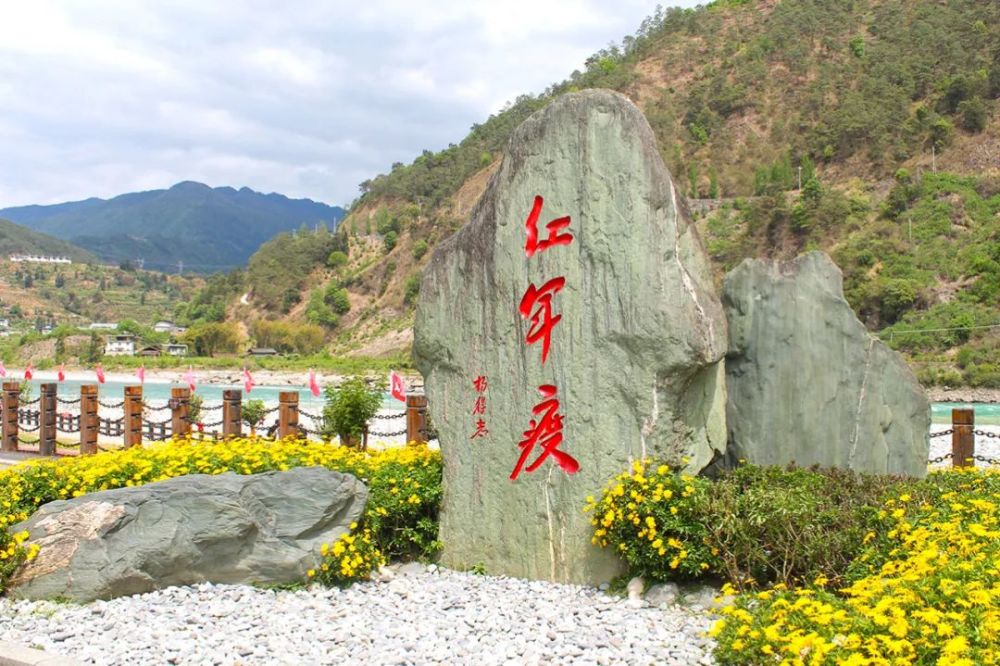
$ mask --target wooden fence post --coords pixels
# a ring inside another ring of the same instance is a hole
[[[143,391],[142,386],[126,386],[124,397],[124,442],[125,448],[142,445],[142,414],[143,410],[142,397]]]
[[[191,392],[189,388],[171,388],[171,396],[170,405],[172,412],[171,422],[172,426],[172,433],[174,437],[186,435],[190,434],[192,425],[189,419],[190,409],[190,396]]]
[[[234,389],[232,390],[223,390],[223,437],[237,437],[241,436],[241,413],[242,391]]]
[[[952,454],[953,466],[958,467],[974,466],[975,443],[974,436],[974,410],[966,408],[952,409]]]
[[[56,414],[57,384],[53,383],[40,384],[40,391],[39,410],[40,414],[39,433],[39,453],[43,455],[56,456]]]
[[[82,385],[80,391],[80,451],[81,455],[95,454],[98,450],[97,444],[99,424],[98,409],[98,385]]]
[[[421,392],[408,392],[406,395],[406,415],[407,443],[415,441],[422,442],[426,442],[426,417],[427,399],[425,394]]]
[[[20,391],[20,384],[16,382],[4,382],[2,386],[2,440],[0,440],[0,451],[18,451],[18,415]]]
[[[298,392],[279,392],[279,418],[278,437],[281,439],[293,435],[298,435],[298,418],[299,396]]]

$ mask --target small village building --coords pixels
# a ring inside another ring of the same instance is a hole
[[[92,322],[88,327],[89,330],[116,330],[118,327],[117,323],[101,322]]]
[[[277,356],[278,354],[277,350],[270,348],[252,348],[247,351],[247,356],[262,357],[273,356]]]
[[[173,322],[163,320],[156,322],[153,326],[153,330],[158,333],[172,333],[175,329]]]
[[[136,349],[136,341],[134,335],[126,333],[110,336],[106,340],[104,354],[109,356],[128,355],[135,355]]]
[[[162,355],[162,351],[159,345],[151,345],[140,349],[136,355],[143,357],[158,357]]]
[[[164,350],[167,355],[174,356],[187,356],[188,352],[188,345],[180,343],[172,343],[165,345]]]

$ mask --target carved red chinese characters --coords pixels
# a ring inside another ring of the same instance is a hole
[[[472,416],[485,415],[486,411],[486,399],[485,394],[488,384],[487,377],[480,375],[473,380],[473,385],[478,395],[475,401],[472,411]],[[470,440],[484,437],[489,434],[485,419],[480,416],[475,422],[475,430],[470,437]]]
[[[535,471],[550,455],[565,472],[572,474],[579,470],[579,463],[571,456],[558,448],[562,441],[563,416],[558,413],[560,406],[557,396],[557,388],[553,385],[541,385],[538,390],[544,399],[533,408],[533,414],[537,417],[529,422],[529,429],[524,432],[524,437],[518,445],[521,449],[521,455],[510,477],[514,481],[523,470],[529,473]],[[541,446],[541,451],[536,459],[525,468],[524,466],[536,446]]]
[[[562,234],[558,233],[567,227],[572,219],[568,216],[560,217],[547,223],[546,228],[548,235],[546,239],[539,241],[537,224],[543,204],[543,197],[535,195],[533,207],[525,223],[527,238],[525,246],[525,253],[528,258],[532,257],[536,252],[544,251],[553,246],[570,244],[573,239],[573,235],[568,233]]]
[[[519,305],[519,311],[523,319],[530,319],[530,327],[525,339],[530,344],[542,340],[542,349],[541,360],[544,365],[549,352],[552,330],[556,323],[561,319],[561,315],[552,315],[552,296],[562,290],[565,284],[565,278],[559,277],[547,281],[539,290],[534,284],[530,284]]]
[[[522,452],[509,479],[516,480],[522,470],[529,473],[535,471],[550,455],[565,472],[572,474],[580,469],[579,463],[571,456],[558,448],[563,439],[563,416],[559,412],[560,406],[555,385],[546,384],[539,387],[539,391],[544,399],[533,408],[534,419],[530,420],[528,429],[519,443]],[[530,283],[519,304],[519,312],[522,318],[529,321],[529,327],[525,337],[526,344],[542,343],[541,361],[543,366],[548,359],[553,329],[563,316],[553,313],[552,297],[563,289],[566,283],[565,278],[560,276],[549,279],[540,288]],[[555,246],[568,245],[573,242],[573,235],[565,231],[572,219],[568,216],[559,217],[546,224],[547,237],[540,241],[538,237],[538,221],[543,204],[543,197],[535,195],[532,209],[525,223],[526,235],[525,254],[529,259],[538,252],[544,252]],[[540,446],[541,450],[535,459],[525,467],[536,446]]]

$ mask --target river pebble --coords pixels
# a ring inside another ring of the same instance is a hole
[[[81,605],[0,599],[0,640],[32,646],[92,664],[182,664],[231,665],[282,664],[662,664],[674,665],[711,664],[712,641],[705,635],[712,622],[711,616],[677,605],[655,605],[608,595],[592,588],[465,573],[411,567],[404,573],[387,572],[376,581],[357,584],[345,590],[316,586],[298,591],[275,591],[244,586],[201,584]]]

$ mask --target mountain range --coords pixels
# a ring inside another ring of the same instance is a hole
[[[262,243],[282,232],[321,225],[334,229],[345,214],[345,209],[305,199],[291,199],[280,194],[263,194],[247,188],[213,187],[186,180],[168,189],[123,194],[107,200],[95,198],[52,205],[34,205],[1,209],[0,216],[25,227],[69,242],[108,262],[120,263],[139,260],[146,268],[175,271],[180,268],[207,273],[243,266]]]

